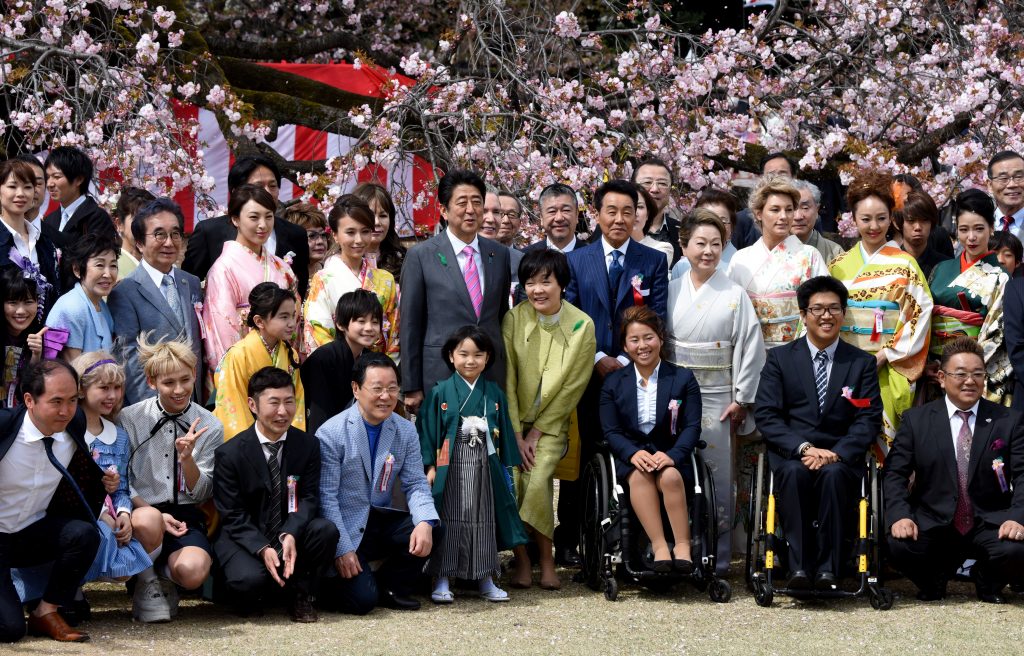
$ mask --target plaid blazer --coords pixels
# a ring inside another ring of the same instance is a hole
[[[376,457],[371,460],[368,437],[357,405],[353,406],[322,424],[316,434],[320,444],[322,466],[320,484],[320,515],[334,523],[340,532],[336,558],[356,550],[360,545],[371,507],[391,508],[395,482],[400,482],[408,504],[414,525],[424,521],[437,521],[438,517],[424,472],[419,437],[413,424],[395,413],[384,421],[376,450]]]

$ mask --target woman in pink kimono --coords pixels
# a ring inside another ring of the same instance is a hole
[[[272,196],[260,186],[242,185],[233,192],[229,202],[228,214],[237,231],[237,239],[225,243],[221,254],[210,269],[205,284],[205,303],[203,309],[205,354],[210,371],[214,371],[227,350],[247,332],[248,295],[255,286],[263,282],[274,282],[286,290],[297,291],[296,278],[289,264],[263,247],[273,230],[276,204]]]

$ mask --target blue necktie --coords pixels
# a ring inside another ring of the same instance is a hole
[[[621,277],[624,270],[621,261],[622,253],[616,249],[611,252],[613,260],[608,270],[611,298],[612,302],[611,305],[614,306]]]

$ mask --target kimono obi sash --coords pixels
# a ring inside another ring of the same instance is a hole
[[[874,301],[849,301],[844,324],[840,329],[846,342],[870,353],[877,352],[891,336],[895,334],[900,317],[900,306],[895,302],[880,300]]]
[[[798,334],[800,321],[796,290],[790,290],[763,294],[747,291],[760,324],[766,347],[771,348],[792,341]]]
[[[669,338],[668,342],[669,352],[669,361],[675,365],[685,367],[693,373],[702,391],[706,392],[731,390],[733,377],[732,370],[733,346],[728,343],[719,341],[698,343],[684,342]]]
[[[967,336],[977,340],[980,334],[980,329],[985,319],[980,313],[938,305],[933,306],[931,323],[932,337],[929,350],[932,355],[941,357],[943,347],[949,342],[958,337]]]

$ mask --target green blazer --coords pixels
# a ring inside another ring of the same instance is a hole
[[[563,300],[557,328],[553,333],[550,349],[546,362],[539,362],[539,334],[542,330],[535,308],[528,302],[522,302],[505,315],[502,328],[507,362],[506,383],[509,416],[516,433],[522,433],[522,418],[534,404],[539,386],[541,391],[541,402],[533,427],[548,435],[564,435],[568,429],[569,417],[580,401],[592,374],[596,349],[595,327],[590,317],[581,310]]]

